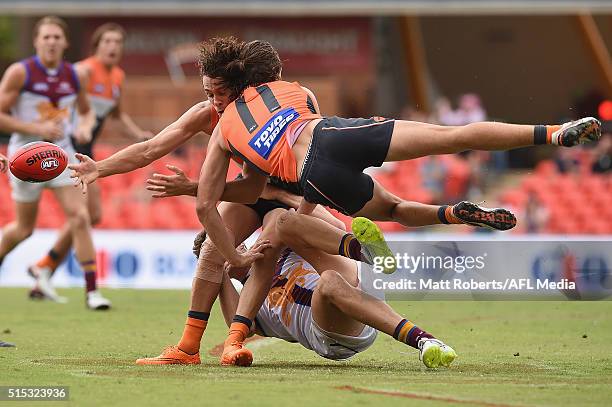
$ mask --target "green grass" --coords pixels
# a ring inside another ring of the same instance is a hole
[[[189,300],[188,291],[105,290],[116,308],[106,313],[95,313],[84,309],[81,290],[59,290],[71,300],[68,305],[33,302],[25,299],[26,290],[1,288],[0,293],[0,339],[17,343],[18,349],[0,349],[0,385],[64,385],[70,387],[70,402],[36,402],[35,406],[68,404],[77,406],[258,405],[274,406],[315,405],[399,405],[438,406],[466,405],[565,406],[612,405],[612,323],[610,302],[396,302],[392,304],[397,310],[455,348],[459,355],[452,369],[428,370],[421,365],[416,351],[381,334],[372,348],[348,362],[327,361],[297,345],[275,340],[255,342],[255,362],[251,368],[222,368],[217,358],[208,355],[208,350],[223,340],[227,331],[218,309],[214,310],[202,344],[202,365],[193,367],[175,366],[164,367],[136,366],[133,362],[137,357],[158,355],[164,345],[176,343],[180,336]],[[402,397],[338,389],[342,385],[360,389],[407,393]]]

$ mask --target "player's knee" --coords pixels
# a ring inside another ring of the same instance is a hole
[[[383,212],[383,217],[382,221],[393,221],[396,217],[396,211],[402,202],[404,202],[403,200],[397,197],[390,194],[387,194],[385,201],[385,209]]]
[[[317,290],[322,297],[327,301],[332,302],[339,295],[341,295],[343,287],[346,283],[342,278],[339,273],[334,270],[325,270],[321,275],[319,280],[317,284]]]
[[[207,260],[205,261],[213,262],[216,264],[223,264],[225,260],[213,242],[212,242],[208,236],[201,247],[200,252],[200,259]]]
[[[278,235],[283,241],[291,239],[294,235],[296,230],[298,230],[299,218],[296,212],[291,211],[287,211],[278,216],[276,223],[276,231]]]
[[[80,207],[68,212],[66,215],[70,222],[73,227],[79,229],[88,227],[90,224],[90,218],[88,210],[84,207]]]
[[[223,267],[225,260],[216,247],[208,237],[202,245],[200,251],[200,255],[197,266],[195,277],[199,279],[216,283],[221,283],[223,276]]]

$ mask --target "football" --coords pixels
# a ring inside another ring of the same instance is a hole
[[[21,180],[29,182],[44,182],[53,179],[63,172],[67,165],[68,161],[67,154],[57,145],[47,142],[31,142],[17,150],[10,159],[9,169],[13,175]]]

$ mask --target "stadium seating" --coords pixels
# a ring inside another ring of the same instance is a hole
[[[533,173],[524,177],[520,186],[504,192],[500,198],[502,203],[520,209],[524,208],[530,194],[534,195],[539,203],[544,207],[549,214],[548,219],[541,232],[557,234],[609,234],[612,229],[612,206],[608,203],[612,202],[612,180],[610,176],[591,173],[591,163],[587,154],[580,154],[579,158],[578,173],[572,174],[563,174],[558,172],[557,167],[553,161],[547,160],[540,162]]]
[[[579,158],[578,174],[560,174],[554,162],[547,160],[540,162],[533,172],[523,177],[518,187],[504,190],[499,198],[500,202],[516,210],[521,218],[530,194],[534,194],[538,201],[550,213],[541,233],[572,234],[608,234],[612,227],[612,181],[610,176],[591,174],[589,155],[581,154]],[[95,227],[102,229],[198,229],[200,225],[195,212],[195,200],[189,196],[169,199],[155,199],[145,190],[146,180],[154,173],[170,173],[165,164],[171,164],[182,168],[190,178],[197,179],[204,155],[201,149],[193,147],[184,149],[181,155],[170,155],[144,168],[124,175],[105,178],[98,181],[101,187],[103,206],[102,222]],[[432,193],[424,187],[420,172],[425,159],[418,159],[398,163],[375,173],[373,177],[392,193],[407,199],[425,203],[432,203]],[[468,165],[456,156],[449,155],[439,157],[447,169],[444,185],[446,196],[461,199],[468,187],[470,172]],[[49,191],[44,191],[37,226],[43,228],[57,228],[62,226],[65,220],[61,209]],[[0,180],[0,226],[10,222],[14,217],[14,206],[10,199],[8,177],[2,176]],[[381,229],[388,232],[405,231],[405,227],[393,222],[380,222]],[[96,147],[96,158],[101,159],[109,156],[116,149],[101,145]],[[237,166],[231,164],[228,179],[232,179],[240,172]],[[333,213],[349,227],[351,218],[334,211]],[[521,228],[517,228],[517,232],[526,232]]]

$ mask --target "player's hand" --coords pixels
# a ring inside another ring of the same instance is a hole
[[[62,119],[56,118],[57,119],[42,121],[44,122],[34,123],[35,129],[34,133],[39,136],[44,140],[49,141],[54,141],[60,139],[64,134],[62,122]]]
[[[75,156],[79,160],[79,164],[71,164],[67,166],[71,170],[71,178],[75,178],[75,186],[80,186],[83,192],[86,193],[87,189],[87,185],[93,182],[98,178],[99,174],[95,161],[89,157],[85,155],[77,153]]]
[[[226,261],[224,264],[224,269],[226,273],[228,273],[229,277],[234,279],[243,280],[246,275],[250,269],[250,265],[248,266],[240,267],[232,266]],[[247,252],[248,250],[245,244],[241,243],[236,249],[238,253],[243,254]]]
[[[159,198],[183,195],[187,195],[194,196],[194,183],[185,175],[184,171],[177,167],[172,165],[166,165],[167,168],[174,173],[174,175],[154,174],[152,179],[147,179],[147,190],[155,192],[151,197]]]
[[[237,251],[237,255],[234,259],[226,261],[228,264],[226,268],[229,267],[240,268],[249,267],[255,261],[264,257],[262,251],[272,246],[269,240],[261,240],[263,241],[258,241],[249,249],[243,253],[238,253]]]
[[[9,162],[8,161],[7,157],[2,154],[0,154],[0,173],[3,173],[7,171]]]

